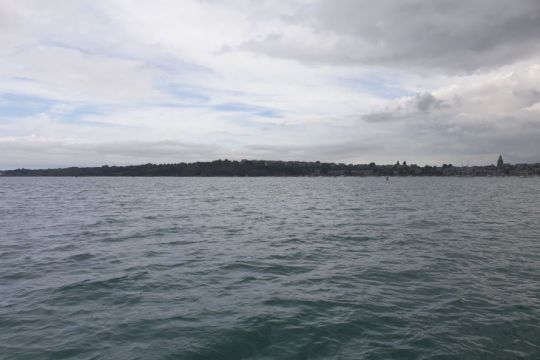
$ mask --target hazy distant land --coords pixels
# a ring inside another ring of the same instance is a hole
[[[270,176],[540,176],[540,163],[528,164],[503,164],[501,157],[496,165],[478,166],[454,166],[450,164],[444,164],[440,166],[420,166],[406,162],[389,165],[365,164],[353,164],[295,161],[241,160],[242,161],[218,160],[207,162],[201,162],[165,164],[151,164],[124,166],[76,167],[45,169],[20,169],[0,171],[0,176],[181,176],[185,177],[192,176],[210,177],[215,176],[249,176],[253,177]]]

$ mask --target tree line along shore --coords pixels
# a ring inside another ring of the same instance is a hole
[[[528,164],[505,164],[500,157],[497,165],[477,166],[454,166],[450,164],[445,164],[441,166],[420,166],[413,164],[409,165],[406,161],[392,165],[362,164],[351,164],[319,162],[250,160],[233,161],[225,159],[208,162],[200,162],[165,164],[150,164],[126,166],[75,167],[47,169],[20,169],[1,171],[0,176],[185,176],[200,176],[204,177],[221,176],[237,177],[248,176],[254,177],[269,176],[540,176],[540,163]]]

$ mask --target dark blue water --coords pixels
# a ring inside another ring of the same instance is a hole
[[[393,178],[387,185],[383,178],[0,178],[0,359],[502,359],[540,359],[540,178]]]

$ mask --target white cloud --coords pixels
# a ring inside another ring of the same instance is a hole
[[[398,156],[422,163],[467,159],[480,162],[504,150],[511,153],[509,161],[540,158],[540,147],[529,139],[539,133],[539,50],[537,38],[539,9],[537,1],[521,0],[508,7],[505,1],[477,1],[457,3],[418,0],[369,2],[340,0],[334,2],[314,1],[151,1],[0,1],[0,137],[4,156],[0,168],[31,165],[96,164],[107,162],[176,161],[200,159],[257,157],[313,159],[354,162],[394,162]],[[24,104],[29,99],[38,104],[34,112]],[[134,144],[146,144],[137,152]]]

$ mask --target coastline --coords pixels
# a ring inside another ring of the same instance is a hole
[[[434,176],[451,177],[529,177],[540,176],[540,163],[524,164],[505,164],[501,162],[496,165],[476,166],[464,166],[458,167],[451,164],[444,164],[440,166],[419,166],[415,164],[409,165],[405,162],[391,165],[330,163],[294,161],[244,160],[239,161],[221,160],[202,162],[166,164],[150,164],[125,166],[73,167],[45,169],[17,169],[0,171],[0,176],[11,177],[45,176],[50,177],[66,176],[71,177],[167,177],[366,177],[370,176],[379,177],[405,177],[409,176],[418,177]]]

